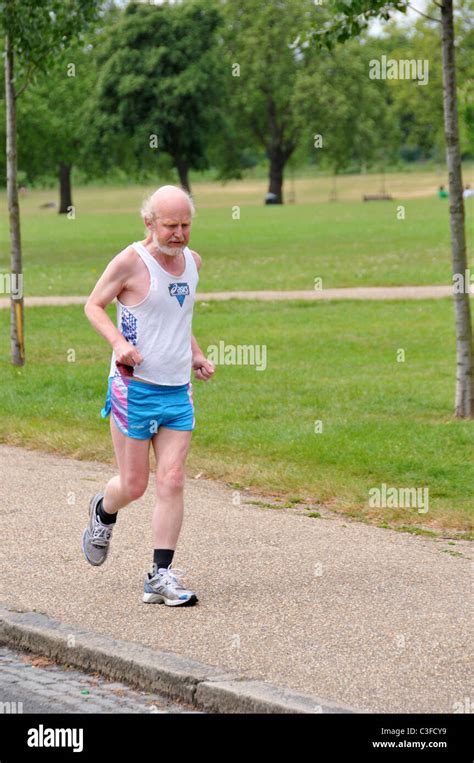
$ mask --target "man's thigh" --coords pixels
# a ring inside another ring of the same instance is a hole
[[[122,433],[115,422],[113,415],[110,415],[110,422],[111,433],[117,462],[119,469],[121,479],[126,483],[130,481],[136,482],[137,481],[148,484],[149,472],[150,468],[149,463],[150,439],[142,440],[130,437]]]
[[[156,435],[153,436],[152,441],[157,464],[157,478],[171,469],[179,467],[184,468],[191,442],[192,436],[192,430],[177,430],[161,426]]]

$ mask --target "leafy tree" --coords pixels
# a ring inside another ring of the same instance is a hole
[[[226,83],[229,91],[235,120],[256,146],[263,148],[269,161],[269,192],[275,194],[278,203],[283,203],[282,189],[285,166],[302,138],[311,134],[318,119],[316,76],[317,58],[310,49],[298,46],[297,39],[306,18],[311,18],[314,25],[326,16],[324,9],[316,8],[312,0],[268,0],[264,3],[259,0],[222,0],[225,22],[224,31],[227,53]]]
[[[22,277],[20,220],[17,183],[17,100],[37,72],[46,70],[54,58],[64,47],[80,37],[84,29],[96,18],[99,6],[96,0],[0,0],[0,32],[4,40],[6,123],[7,189],[11,246],[11,262],[12,278],[18,286]],[[14,365],[23,365],[25,361],[23,296],[21,290],[15,299],[11,289],[11,337],[12,361]]]
[[[56,174],[59,181],[59,213],[67,213],[73,205],[71,186],[71,172],[73,165],[81,164],[83,157],[83,146],[88,127],[84,115],[88,97],[95,83],[95,73],[93,59],[86,47],[75,46],[70,48],[57,58],[51,65],[46,76],[40,77],[26,91],[19,105],[19,167],[24,169],[29,180],[41,174]]]
[[[350,41],[331,50],[320,51],[320,77],[315,95],[318,103],[324,142],[323,154],[336,176],[349,165],[363,167],[383,163],[395,158],[400,136],[389,101],[387,84],[382,81],[372,82],[367,75],[369,63],[375,48],[369,39],[361,41]]]
[[[469,418],[474,417],[474,381],[473,360],[474,354],[470,302],[470,284],[466,282],[467,265],[464,204],[458,121],[453,0],[441,0],[435,2],[427,14],[439,27],[442,58],[443,92],[443,107],[447,161],[449,177],[450,218],[453,280],[455,284],[465,284],[463,289],[454,289],[454,299],[456,323],[456,362],[457,368],[455,402],[455,416]],[[377,17],[388,20],[395,10],[405,12],[410,4],[404,0],[332,0],[331,5],[337,16],[323,29],[318,29],[309,37],[319,45],[332,47],[338,42],[344,42],[360,33],[370,18]]]
[[[178,172],[181,185],[189,191],[189,169],[206,169],[209,165],[207,150],[221,123],[219,108],[221,90],[216,42],[220,19],[218,8],[213,0],[191,0],[183,4],[146,5],[131,3],[107,35],[98,53],[99,74],[96,89],[90,104],[88,121],[95,144],[107,158],[103,164],[135,161],[137,166],[149,166],[161,152],[169,153]]]

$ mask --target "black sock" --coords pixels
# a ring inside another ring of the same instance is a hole
[[[163,567],[166,568],[171,564],[174,553],[174,550],[170,549],[154,549],[153,568],[152,576],[157,573],[159,569]]]
[[[114,524],[117,519],[117,513],[113,514],[108,513],[104,510],[103,505],[103,499],[101,498],[96,508],[96,512],[99,518],[103,524]]]

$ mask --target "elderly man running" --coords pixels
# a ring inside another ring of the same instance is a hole
[[[154,550],[152,571],[145,576],[143,602],[174,606],[198,603],[196,593],[185,588],[180,578],[184,572],[171,566],[183,519],[183,496],[185,464],[195,423],[191,376],[192,368],[198,380],[208,380],[215,371],[214,365],[204,356],[192,334],[192,315],[201,257],[187,247],[195,208],[190,196],[179,187],[167,185],[159,188],[143,203],[142,216],[148,231],[147,239],[132,243],[111,260],[87,300],[85,312],[94,329],[111,344],[112,354],[105,405],[100,414],[105,418],[111,411],[110,428],[119,471],[107,484],[104,491],[92,496],[89,507],[89,523],[83,534],[82,547],[85,559],[95,567],[105,562],[118,511],[145,493],[149,478],[149,448],[152,441],[156,459],[156,503],[152,519]],[[105,311],[105,307],[117,297],[117,329]]]

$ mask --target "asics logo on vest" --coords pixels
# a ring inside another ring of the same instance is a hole
[[[186,295],[190,294],[189,286],[187,283],[183,283],[177,282],[179,283],[174,283],[169,285],[169,290],[170,296],[176,296],[176,297],[181,307],[182,306]]]

